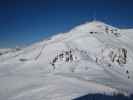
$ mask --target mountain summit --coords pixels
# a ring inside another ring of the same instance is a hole
[[[0,76],[4,77],[0,79],[1,84],[0,89],[0,93],[3,93],[3,89],[8,94],[0,94],[0,98],[3,100],[11,99],[9,100],[28,100],[32,95],[32,100],[41,100],[40,97],[46,100],[50,100],[54,98],[54,100],[59,99],[66,99],[66,100],[90,93],[104,93],[108,94],[121,93],[128,95],[133,93],[133,66],[132,68],[133,62],[133,41],[132,39],[133,35],[131,34],[132,30],[128,29],[119,29],[99,21],[92,21],[78,26],[66,33],[62,33],[54,36],[48,39],[31,45],[24,48],[12,50],[9,49],[8,52],[0,51]],[[8,93],[7,89],[8,87]]]
[[[99,31],[103,31],[104,33],[104,30],[108,28],[108,29],[112,30],[112,29],[116,30],[117,28],[114,27],[104,23],[105,22],[97,21],[91,21],[93,22],[88,22],[84,24],[80,25],[73,29],[74,30],[87,32],[91,30],[93,31],[97,31],[95,30]]]

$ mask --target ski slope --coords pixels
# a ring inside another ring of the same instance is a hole
[[[68,32],[64,33],[60,33],[46,40],[41,41],[20,49],[19,48],[15,49],[0,49],[0,100],[70,100],[81,96],[90,93],[94,94],[95,93],[101,93],[111,95],[121,93],[125,95],[129,95],[133,93],[133,41],[132,39],[133,35],[133,29],[119,29],[99,21],[93,21],[78,26],[74,28]]]

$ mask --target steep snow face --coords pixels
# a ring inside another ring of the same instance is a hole
[[[102,22],[96,21],[91,22],[83,24],[78,26],[66,33],[62,33],[52,37],[50,39],[39,42],[24,48],[22,48],[13,52],[5,53],[0,54],[0,83],[2,83],[2,86],[0,86],[0,99],[5,100],[9,99],[12,100],[29,100],[29,98],[37,100],[45,100],[43,99],[52,100],[54,97],[54,100],[59,99],[71,99],[85,94],[92,93],[105,93],[109,94],[118,93],[130,94],[133,93],[133,66],[132,68],[133,62],[133,41],[131,37],[131,34],[133,31],[129,30],[115,28]],[[50,96],[52,92],[53,96]]]

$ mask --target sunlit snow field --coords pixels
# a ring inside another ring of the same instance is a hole
[[[96,94],[98,98],[99,95],[104,96],[110,96],[120,94],[122,94],[122,96],[130,96],[133,92],[133,39],[132,41],[133,33],[132,35],[133,29],[119,29],[106,24],[102,22],[93,21],[93,22],[83,24],[76,27],[66,33],[61,33],[50,38],[51,39],[41,41],[33,44],[29,46],[23,48],[9,49],[0,49],[0,100],[69,100],[74,99],[81,100],[87,100],[88,97],[82,98],[82,96],[87,95],[92,96]],[[127,100],[130,98],[124,97],[121,100]],[[80,99],[77,98],[81,97]]]

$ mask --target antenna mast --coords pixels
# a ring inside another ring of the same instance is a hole
[[[96,18],[96,12],[94,12],[93,15],[93,21],[94,21],[98,20]]]

